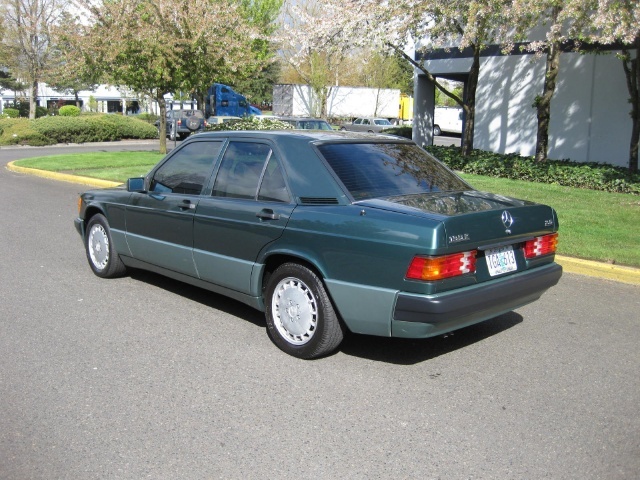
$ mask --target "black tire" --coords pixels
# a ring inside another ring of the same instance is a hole
[[[126,268],[115,249],[113,243],[108,223],[105,217],[101,214],[96,214],[90,220],[87,225],[85,236],[85,245],[86,255],[90,266],[94,274],[102,278],[115,278],[123,276],[126,272]]]
[[[433,132],[433,134],[434,136],[438,136],[442,134],[440,127],[438,125],[434,125]]]
[[[310,268],[294,263],[286,263],[277,268],[268,280],[265,292],[266,320],[269,337],[282,351],[298,358],[309,359],[327,355],[336,349],[343,340],[345,331],[337,315],[330,299],[320,278]]]

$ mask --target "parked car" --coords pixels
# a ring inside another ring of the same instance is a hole
[[[280,121],[286,122],[292,125],[294,129],[311,130],[333,130],[331,126],[328,122],[322,119],[315,118],[309,117],[295,117],[277,116],[273,118]]]
[[[89,266],[98,277],[121,277],[128,268],[146,269],[228,296],[265,312],[267,331],[273,342],[285,352],[304,359],[327,355],[339,346],[345,332],[393,337],[418,338],[431,337],[495,317],[536,300],[561,277],[562,268],[554,262],[558,224],[556,213],[551,207],[474,190],[471,186],[411,141],[389,135],[342,132],[292,131],[225,131],[196,134],[171,152],[143,178],[130,178],[125,186],[86,192],[80,196],[75,226],[83,239]]]
[[[379,133],[385,129],[392,128],[393,124],[385,118],[374,118],[360,117],[362,118],[357,118],[351,123],[346,123],[341,126],[341,130],[361,132]]]
[[[193,132],[203,131],[205,126],[205,121],[203,112],[199,110],[194,110],[182,109],[180,110],[169,110],[166,114],[166,135],[172,140],[176,140],[176,138],[183,140]],[[159,120],[154,123],[159,130],[160,121]]]

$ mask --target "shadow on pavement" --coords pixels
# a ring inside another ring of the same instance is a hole
[[[346,355],[393,364],[410,365],[426,361],[468,346],[512,328],[523,321],[522,316],[514,312],[510,312],[489,320],[447,334],[425,339],[403,339],[354,334],[348,333],[337,351],[333,355],[341,352]],[[266,335],[266,326],[263,313],[230,298],[153,273],[139,270],[132,270],[130,274],[131,278],[157,287],[212,308],[237,317],[255,325]]]

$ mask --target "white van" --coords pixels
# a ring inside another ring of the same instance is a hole
[[[435,107],[434,112],[434,122],[433,135],[436,136],[440,135],[444,132],[462,134],[462,124],[463,112],[461,108],[455,107]]]

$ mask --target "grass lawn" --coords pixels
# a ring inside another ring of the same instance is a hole
[[[628,194],[618,194],[530,182],[464,174],[461,176],[476,189],[546,204],[555,208],[558,214],[560,226],[558,253],[569,256],[638,267],[640,263],[640,197]]]
[[[522,181],[463,174],[462,177],[476,189],[533,201],[550,205],[556,209],[560,223],[560,239],[558,253],[563,255],[631,266],[640,267],[640,196],[617,194]],[[145,175],[164,155],[153,152],[97,152],[91,153],[32,158],[15,162],[20,166],[122,182],[128,178]]]
[[[78,154],[49,156],[45,157],[36,157],[18,161],[14,163],[22,167],[38,169],[119,182],[124,182],[129,178],[143,176],[165,155],[155,152],[143,151],[135,152],[97,152]]]

